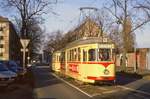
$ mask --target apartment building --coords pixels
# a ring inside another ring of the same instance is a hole
[[[21,57],[21,51],[20,53],[21,46],[20,39],[16,32],[16,31],[11,21],[7,20],[9,19],[1,16],[0,17],[0,60],[11,60],[20,61]]]

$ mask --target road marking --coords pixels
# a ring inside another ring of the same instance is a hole
[[[123,86],[116,86],[127,90],[128,90],[142,94],[144,94],[150,96],[150,93],[139,90],[134,89]]]
[[[91,95],[85,92],[72,84],[62,79],[55,74],[53,73],[51,73],[51,74],[65,83],[74,88],[86,95],[91,98],[95,95]]]
[[[117,90],[109,90],[111,91],[106,91],[102,93],[104,94],[108,94],[113,93],[119,91]]]

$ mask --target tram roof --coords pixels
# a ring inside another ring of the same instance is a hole
[[[84,37],[80,39],[79,39],[68,44],[66,47],[67,48],[75,47],[75,46],[87,44],[92,44],[96,43],[103,44],[113,44],[112,40],[108,39],[110,38],[105,37],[101,38],[103,37]],[[102,40],[103,38],[103,42]]]
[[[54,51],[54,53],[61,53],[61,50],[56,50],[58,51]]]

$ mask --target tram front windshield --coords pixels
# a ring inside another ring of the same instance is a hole
[[[89,49],[88,52],[88,61],[111,61],[111,50],[107,48],[100,48],[98,49]],[[84,50],[83,57],[83,61],[87,61],[85,60],[86,58],[86,53]]]
[[[98,49],[98,60],[101,61],[111,61],[111,53],[110,49],[103,48],[99,48],[101,49]]]

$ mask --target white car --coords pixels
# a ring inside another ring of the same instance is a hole
[[[14,81],[17,77],[17,74],[16,73],[9,70],[4,64],[0,63],[0,86],[6,86],[10,83]]]

